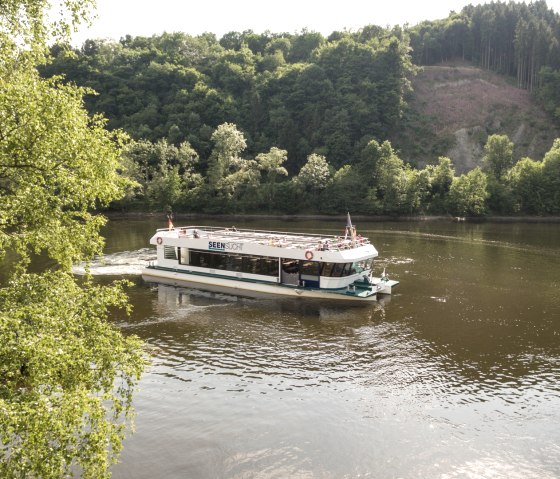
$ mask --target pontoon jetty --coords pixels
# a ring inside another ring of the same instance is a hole
[[[143,278],[148,281],[249,296],[288,296],[310,298],[362,301],[375,301],[380,294],[392,294],[392,288],[399,282],[387,278],[384,272],[380,277],[374,277],[372,271],[374,258],[378,256],[378,252],[368,239],[357,235],[349,219],[344,236],[290,233],[244,229],[198,226],[159,228],[149,242],[157,247],[157,260],[143,270]]]

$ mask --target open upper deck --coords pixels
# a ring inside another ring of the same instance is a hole
[[[195,239],[202,238],[218,242],[235,242],[273,246],[289,249],[341,251],[355,248],[370,244],[369,239],[350,233],[344,236],[287,232],[270,231],[246,229],[200,226],[188,226],[184,227],[163,228],[156,231],[158,235],[167,238],[191,238]]]

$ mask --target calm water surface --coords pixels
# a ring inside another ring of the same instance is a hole
[[[136,432],[126,440],[120,463],[113,468],[114,479],[173,478],[560,478],[560,225],[419,223],[358,223],[358,232],[370,238],[381,254],[377,267],[402,282],[389,301],[349,308],[295,301],[255,300],[145,284],[138,278],[130,296],[135,309],[130,318],[114,318],[123,331],[142,337],[153,349],[154,362],[143,378],[136,399]],[[151,220],[112,220],[105,232],[107,239],[107,259],[92,269],[97,274],[133,275],[153,254],[147,242],[154,229],[164,223]],[[340,233],[345,222],[317,221],[288,222],[264,221],[234,223],[239,227]]]

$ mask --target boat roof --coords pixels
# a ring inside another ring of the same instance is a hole
[[[317,234],[271,231],[247,229],[201,226],[184,226],[158,229],[156,235],[168,238],[205,238],[213,241],[224,242],[238,242],[277,246],[282,248],[308,250],[315,249],[321,244],[326,246],[329,251],[339,251],[357,248],[371,244],[368,238],[362,237],[354,233],[341,236],[322,234]]]

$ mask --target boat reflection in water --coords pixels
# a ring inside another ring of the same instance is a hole
[[[246,306],[249,308],[264,309],[268,311],[287,312],[304,317],[331,317],[337,314],[347,314],[349,306],[352,306],[350,310],[375,307],[376,310],[390,303],[391,295],[381,295],[375,303],[342,303],[335,301],[326,301],[318,302],[311,299],[301,298],[295,302],[293,298],[270,297],[265,295],[260,298],[253,296],[246,296],[224,292],[209,291],[193,288],[157,283],[152,286],[157,290],[157,308],[160,315],[165,312],[178,314],[182,311],[190,312],[194,309],[227,306],[233,304]]]

